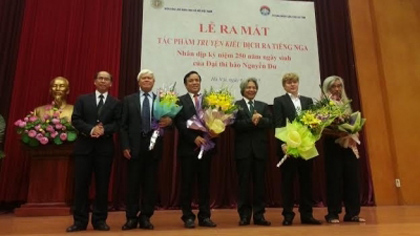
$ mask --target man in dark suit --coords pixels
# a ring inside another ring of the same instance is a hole
[[[201,131],[194,130],[187,128],[187,121],[197,114],[197,110],[201,109],[202,95],[199,93],[201,88],[201,77],[197,72],[191,71],[184,76],[184,84],[188,92],[179,98],[179,105],[182,105],[183,107],[176,117],[175,121],[179,132],[178,154],[181,165],[181,206],[183,214],[181,218],[184,222],[185,228],[195,228],[195,216],[192,210],[191,206],[193,185],[195,181],[196,176],[199,194],[199,207],[198,220],[200,226],[209,227],[216,227],[216,224],[210,219],[211,215],[210,208],[210,195],[209,191],[210,183],[210,172],[212,151],[205,152],[202,158],[198,160],[198,155],[200,150],[200,146],[206,143],[206,139]]]
[[[312,183],[313,161],[312,159],[307,161],[301,158],[296,158],[290,157],[281,165],[281,176],[282,178],[281,189],[283,201],[283,211],[282,213],[284,217],[283,224],[287,226],[292,225],[295,214],[293,211],[294,200],[293,193],[293,184],[296,173],[297,172],[299,176],[300,194],[299,208],[301,223],[304,224],[321,224],[321,222],[313,218],[312,209],[313,200],[312,195]],[[288,119],[291,123],[301,111],[309,108],[313,103],[312,99],[298,94],[299,82],[299,77],[294,73],[286,73],[283,77],[282,82],[283,86],[287,93],[274,99],[273,107],[274,121],[275,127],[285,127]],[[279,140],[277,154],[281,158],[286,153],[287,147],[285,143]]]
[[[83,95],[78,98],[74,106],[74,110],[72,116],[72,125],[79,131],[79,135],[74,147],[75,189],[75,193],[73,210],[74,224],[67,228],[67,232],[86,230],[89,218],[89,207],[88,194],[92,173],[94,173],[95,179],[95,193],[96,193],[91,222],[95,230],[107,231],[111,228],[106,224],[107,215],[108,191],[110,174],[114,151],[113,134],[118,131],[118,127],[121,111],[121,103],[116,99],[107,93],[112,84],[112,78],[111,74],[105,71],[101,71],[96,74],[94,82],[96,89],[94,93]]]
[[[272,224],[264,218],[265,208],[264,197],[265,187],[264,178],[266,161],[268,157],[268,145],[267,130],[272,127],[272,121],[271,114],[266,103],[254,100],[258,90],[258,84],[256,78],[250,78],[240,83],[240,89],[243,99],[236,102],[236,104],[239,108],[235,122],[233,126],[235,130],[235,155],[239,186],[238,203],[238,212],[240,217],[239,226],[249,225],[253,213],[254,224],[268,226]],[[253,187],[253,200],[251,204],[249,189],[251,176]]]
[[[128,188],[126,208],[126,223],[122,226],[122,230],[129,230],[139,227],[145,229],[154,229],[153,224],[149,221],[154,212],[156,193],[156,177],[159,161],[162,155],[162,138],[159,136],[153,149],[149,151],[150,140],[153,133],[151,126],[153,111],[153,103],[156,97],[152,92],[155,81],[154,75],[152,71],[145,69],[138,74],[137,79],[139,88],[139,92],[134,93],[125,97],[123,101],[123,107],[121,127],[121,142],[124,156],[128,161]],[[159,126],[163,128],[171,125],[172,121],[170,117],[163,117],[159,122]],[[142,194],[141,207],[139,203],[140,195],[140,187],[141,186]]]

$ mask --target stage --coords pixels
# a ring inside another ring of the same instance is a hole
[[[65,235],[106,235],[110,236],[123,235],[138,235],[142,234],[153,235],[190,236],[235,235],[248,236],[261,235],[303,236],[332,235],[338,235],[342,236],[353,235],[375,236],[378,235],[385,236],[406,235],[420,235],[420,206],[391,206],[387,207],[363,207],[361,215],[368,221],[365,223],[342,223],[335,225],[325,223],[324,216],[326,208],[314,208],[314,216],[318,219],[323,219],[323,225],[319,226],[300,225],[298,214],[292,226],[286,227],[281,225],[282,218],[281,213],[282,208],[273,208],[267,209],[266,218],[272,222],[270,227],[252,225],[239,227],[236,210],[232,209],[224,209],[212,211],[212,219],[219,225],[215,228],[209,228],[197,227],[194,229],[185,229],[180,218],[180,211],[176,210],[167,210],[157,211],[151,220],[156,229],[149,231],[138,229],[127,231],[122,231],[121,228],[125,221],[125,212],[110,212],[107,223],[111,226],[111,231],[105,232],[94,231],[90,224],[88,230],[75,233],[66,233],[65,229],[72,224],[72,216],[44,217],[17,217],[13,214],[8,214],[0,215],[0,235],[26,236]]]

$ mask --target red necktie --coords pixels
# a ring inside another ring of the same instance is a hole
[[[199,95],[198,94],[194,94],[194,99],[196,112],[197,111],[201,110],[200,109],[199,97],[198,99]]]

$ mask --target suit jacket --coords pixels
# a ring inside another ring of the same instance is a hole
[[[284,94],[284,95],[274,98],[273,107],[273,112],[274,124],[276,128],[284,127],[286,126],[287,118],[291,123],[295,119],[296,115],[296,110],[292,100],[291,99],[288,93]],[[311,98],[303,96],[299,96],[301,104],[303,110],[309,109],[309,107],[313,104],[313,100]],[[284,142],[278,139],[277,155],[280,157],[284,155],[281,146]]]
[[[137,92],[127,96],[123,99],[123,103],[121,125],[120,137],[121,141],[122,149],[130,149],[132,158],[140,158],[141,155],[140,150],[141,150],[140,145],[149,145],[149,139],[142,138],[142,121],[140,101],[140,92]],[[160,152],[159,152],[162,148],[162,139],[160,135],[155,144],[153,157],[157,158],[161,158]],[[155,94],[153,96],[153,102],[156,98]],[[153,116],[153,103],[151,106]]]
[[[199,149],[195,143],[195,139],[199,136],[203,136],[203,132],[187,128],[187,120],[193,117],[196,113],[195,107],[193,102],[188,92],[186,94],[179,97],[179,105],[183,106],[179,113],[177,115],[175,119],[175,124],[178,129],[179,133],[178,152],[178,156],[189,156],[198,155]]]
[[[89,94],[81,95],[77,100],[74,106],[72,117],[72,125],[80,132],[74,148],[74,154],[79,155],[86,155],[94,152],[112,156],[114,150],[113,139],[113,134],[119,130],[119,122],[121,114],[121,105],[119,101],[108,94],[103,106],[100,116],[98,117],[95,93],[91,93]],[[93,127],[97,125],[100,121],[104,127],[104,135],[99,138],[91,138],[90,133]]]
[[[236,104],[239,108],[233,127],[235,130],[235,159],[241,159],[250,157],[249,154],[253,152],[256,158],[261,159],[267,159],[268,155],[268,149],[267,145],[268,143],[267,132],[268,128],[272,128],[272,117],[267,104],[263,102],[258,101],[254,101],[254,110],[261,114],[263,116],[256,127],[252,122],[252,115],[250,112],[245,100],[243,99],[236,102]]]

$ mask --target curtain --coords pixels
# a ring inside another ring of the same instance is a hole
[[[28,184],[28,173],[30,162],[28,158],[20,148],[20,143],[12,125],[16,119],[22,118],[35,107],[51,103],[52,99],[48,93],[50,80],[57,76],[64,76],[70,81],[70,94],[68,98],[68,103],[73,104],[78,95],[94,91],[94,74],[100,70],[106,70],[114,75],[114,81],[110,93],[116,96],[118,92],[119,70],[121,39],[122,0],[92,0],[88,1],[80,0],[46,0],[42,1],[32,0],[27,0],[24,13],[16,69],[11,97],[7,131],[8,135],[5,144],[5,151],[8,157],[4,159],[0,175],[0,202],[25,201]]]

